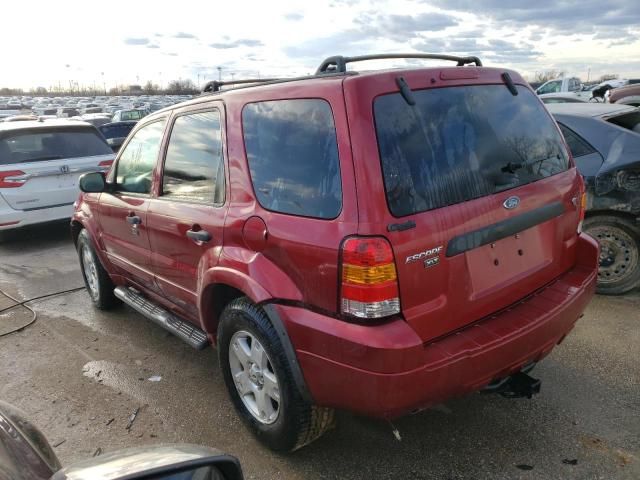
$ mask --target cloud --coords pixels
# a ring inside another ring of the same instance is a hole
[[[166,52],[162,54],[165,54],[163,55],[172,56],[178,56],[178,54],[174,52]]]
[[[300,13],[297,13],[293,12],[291,13],[285,14],[284,17],[286,20],[293,21],[299,21],[303,19],[304,17],[304,15]]]
[[[231,49],[241,47],[260,47],[264,45],[262,41],[254,39],[239,39],[234,41],[220,42],[215,42],[208,45],[211,47],[217,49]]]
[[[197,39],[197,35],[196,37],[194,34],[183,32],[179,32],[174,35],[173,34],[173,38],[182,39]]]
[[[153,49],[158,49],[160,48],[159,45],[155,44],[148,44],[147,43],[146,48]]]
[[[340,31],[332,35],[308,40],[284,47],[284,52],[288,55],[295,58],[317,58],[338,54],[344,54],[348,55],[361,53],[368,46],[373,49],[377,40],[391,40],[401,43],[406,43],[413,39],[422,39],[422,33],[441,31],[449,27],[458,25],[459,21],[455,16],[437,13],[425,13],[414,15],[405,15],[364,13],[352,20],[356,28]]]
[[[607,26],[625,30],[635,27],[640,23],[640,5],[637,1],[629,0],[608,0],[605,4],[600,0],[584,0],[577,2],[566,0],[538,0],[534,2],[529,0],[429,0],[429,3],[450,10],[470,12],[480,12],[481,16],[486,16],[504,26],[537,26],[551,29],[558,33],[566,35],[575,34],[592,34],[600,27]]]
[[[149,43],[149,39],[144,37],[135,38],[133,37],[128,37],[124,39],[124,43],[128,45],[145,45]]]

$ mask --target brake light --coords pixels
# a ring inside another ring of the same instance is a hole
[[[587,195],[585,191],[581,191],[579,195],[579,200],[578,198],[579,206],[578,204],[579,212],[579,221],[577,230],[578,234],[582,232],[582,227],[585,216],[587,205]]]
[[[101,161],[98,165],[98,166],[103,167],[108,170],[111,166],[113,164],[114,160],[104,160],[106,161]]]
[[[10,171],[0,171],[0,188],[14,188],[21,187],[27,180],[25,172],[17,170]],[[23,176],[25,178],[19,178]]]
[[[343,314],[366,319],[377,319],[400,313],[399,292],[395,264],[392,249],[387,240],[381,237],[352,237],[344,241],[342,248],[341,310]]]

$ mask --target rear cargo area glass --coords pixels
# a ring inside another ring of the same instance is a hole
[[[518,95],[513,96],[505,85],[479,85],[412,91],[416,105],[410,105],[399,92],[378,97],[374,102],[374,117],[388,206],[393,216],[402,216],[455,204],[521,186],[567,170],[569,164],[568,153],[554,122],[534,94],[526,88],[517,86]]]
[[[20,163],[73,158],[112,154],[112,150],[100,135],[97,130],[85,128],[79,129],[75,128],[67,130],[58,128],[49,130],[41,129],[30,132],[20,132],[0,138],[0,165],[7,165]]]

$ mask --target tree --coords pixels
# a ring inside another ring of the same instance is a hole
[[[199,93],[193,81],[189,79],[183,80],[173,80],[169,82],[165,93],[170,94],[192,94]]]
[[[604,82],[610,80],[618,79],[620,75],[616,74],[605,74],[600,77],[599,82]]]
[[[146,94],[151,95],[157,94],[159,89],[159,86],[155,84],[151,81],[146,81],[148,82],[144,85],[143,90]]]
[[[565,72],[563,71],[551,70],[543,71],[537,72],[536,71],[534,81],[541,84],[553,79],[558,78],[564,76]]]

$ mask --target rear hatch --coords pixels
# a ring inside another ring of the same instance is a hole
[[[72,204],[78,195],[78,179],[83,173],[108,169],[114,156],[112,151],[95,127],[82,125],[40,127],[0,131],[0,194],[11,208],[18,210],[32,210]]]
[[[469,67],[433,71],[389,72],[372,77],[354,77],[344,81],[358,178],[360,235],[384,235],[392,245],[396,264],[402,314],[424,341],[447,334],[514,304],[572,267],[579,215],[578,203],[581,182],[555,123],[536,96],[516,73],[511,73],[517,94],[512,94],[500,75],[505,71]],[[399,93],[399,76],[403,78],[410,90]],[[368,116],[354,115],[358,110],[368,112]]]

